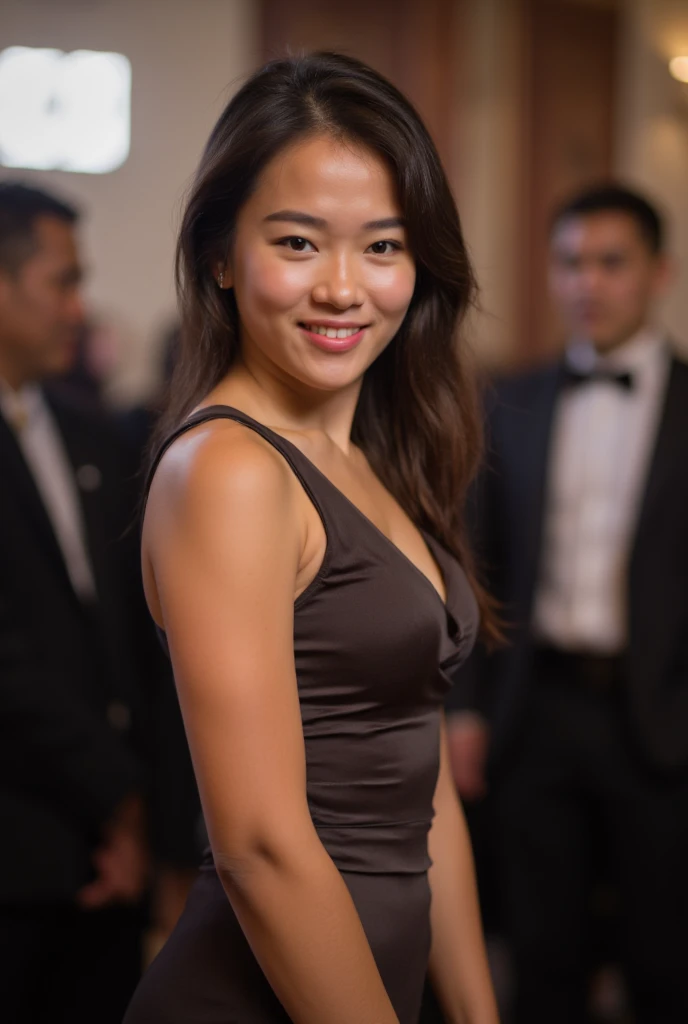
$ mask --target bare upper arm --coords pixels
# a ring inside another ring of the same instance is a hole
[[[458,797],[454,783],[449,752],[446,717],[442,710],[440,720],[440,747],[439,770],[434,797],[434,808],[437,815],[443,806],[448,803],[453,806],[457,803]]]
[[[151,489],[144,528],[144,561],[147,567],[149,596],[168,638],[177,686],[215,857],[237,857],[273,837],[292,834],[296,819],[309,824],[305,793],[305,757],[293,653],[293,598],[303,539],[303,521],[291,471],[282,458],[244,428],[227,422],[194,430],[174,444],[162,460]]]

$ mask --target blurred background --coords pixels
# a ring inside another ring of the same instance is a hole
[[[63,154],[56,153],[54,169],[20,171],[21,176],[67,197],[84,210],[84,239],[90,269],[87,294],[91,313],[103,326],[99,355],[112,399],[121,404],[144,399],[154,386],[161,338],[174,316],[172,261],[176,227],[185,191],[210,128],[238,82],[263,61],[285,51],[323,47],[339,48],[371,63],[411,96],[430,126],[454,186],[482,290],[482,311],[473,328],[480,359],[493,366],[525,363],[546,355],[559,341],[556,319],[544,296],[547,215],[553,203],[573,189],[613,173],[655,199],[671,226],[670,244],[685,279],[688,251],[688,204],[685,199],[688,158],[688,86],[671,77],[669,61],[688,52],[688,4],[678,0],[331,0],[3,0],[0,12],[0,45],[123,54],[131,65],[131,143],[121,165],[104,173],[65,172]],[[679,342],[688,316],[688,288],[679,284],[667,299],[664,320]],[[0,179],[18,176],[18,168],[0,167]],[[7,146],[0,136],[0,165]]]

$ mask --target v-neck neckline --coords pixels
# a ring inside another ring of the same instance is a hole
[[[351,508],[361,521],[369,526],[391,551],[407,564],[432,592],[448,615],[449,587],[448,574],[444,571],[431,545],[429,536],[420,527],[416,527],[431,557],[435,563],[443,581],[445,596],[443,596],[431,580],[395,542],[339,488],[330,479],[298,446],[283,435],[257,420],[238,408],[222,403],[215,403],[214,405],[202,407],[193,416],[199,416],[214,409],[223,409],[235,414],[278,438],[307,462],[307,463],[330,488],[338,496]]]

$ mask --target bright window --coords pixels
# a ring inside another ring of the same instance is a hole
[[[11,167],[60,170],[91,173],[107,173],[121,166],[128,157],[130,145],[131,63],[121,54],[80,50],[69,53],[54,49],[43,49],[15,46],[0,52],[0,164]]]

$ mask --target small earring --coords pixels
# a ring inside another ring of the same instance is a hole
[[[223,270],[220,270],[218,280],[218,282],[220,289],[223,289],[224,274]]]

